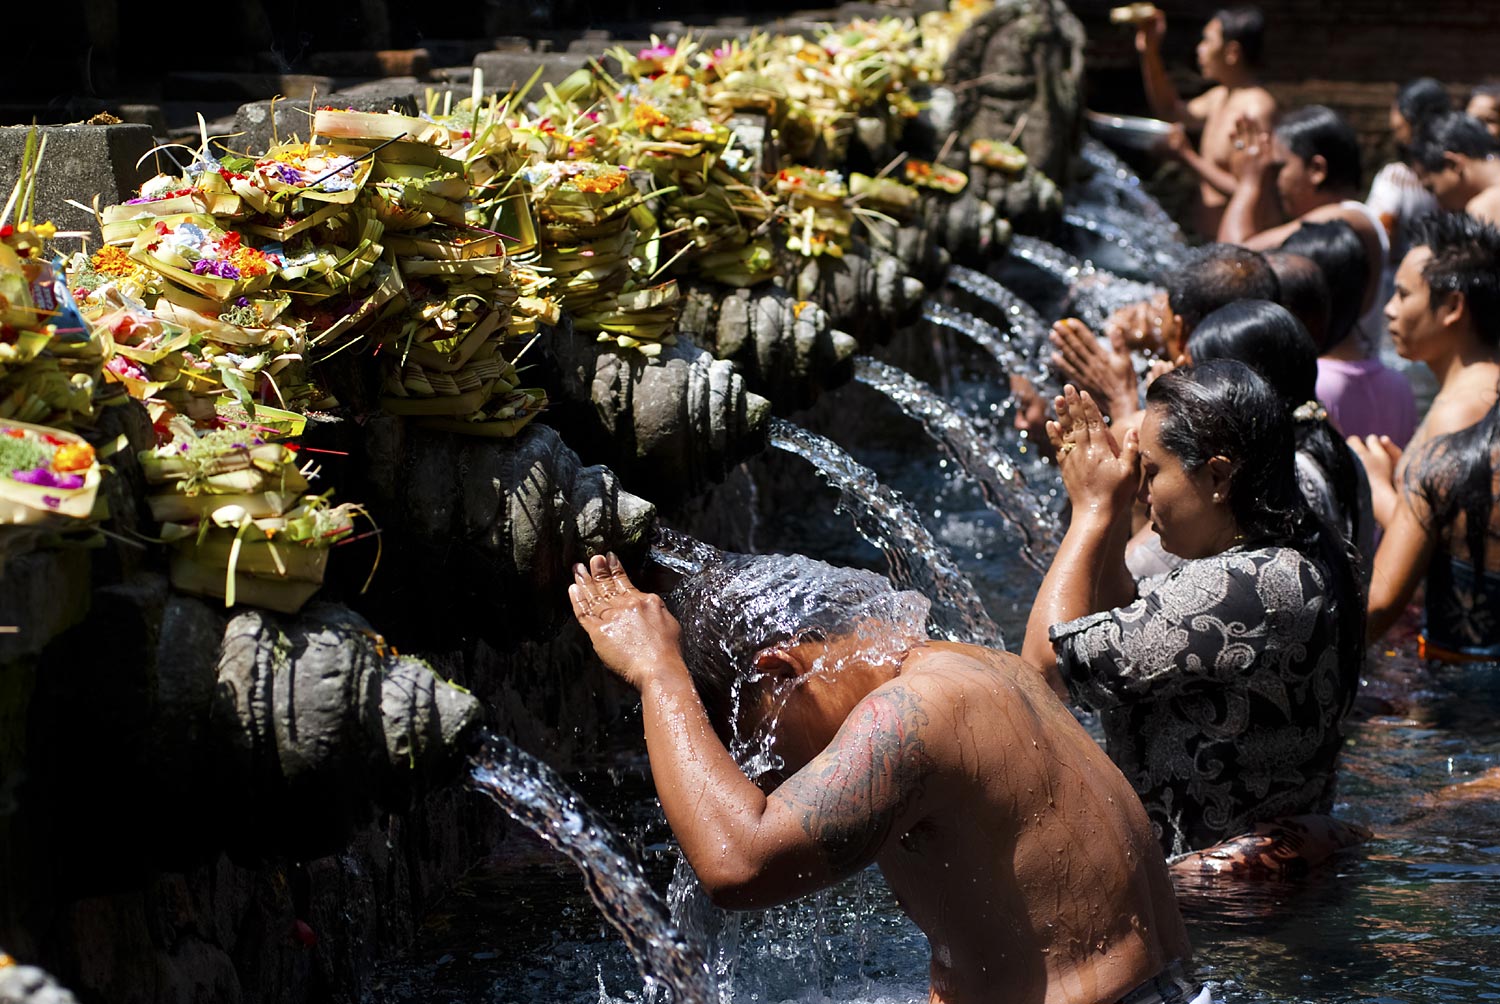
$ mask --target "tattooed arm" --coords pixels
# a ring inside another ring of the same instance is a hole
[[[690,864],[716,903],[727,908],[756,908],[790,900],[833,883],[872,862],[890,839],[905,832],[923,815],[931,767],[926,735],[929,717],[913,687],[903,680],[884,686],[857,705],[829,746],[768,796],[744,776],[714,732],[689,680],[664,676],[643,688],[647,745],[657,790],[667,817]]]

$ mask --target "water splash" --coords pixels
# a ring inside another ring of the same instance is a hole
[[[666,905],[651,887],[640,866],[608,822],[569,787],[553,769],[502,737],[486,733],[479,749],[471,758],[472,785],[580,867],[588,894],[607,921],[619,932],[644,978],[648,997],[678,1004],[712,1004],[716,999],[706,964],[699,951],[674,925]]]
[[[724,552],[689,535],[664,526],[658,522],[652,526],[650,558],[663,567],[683,575],[697,574],[709,565],[722,560]]]
[[[949,640],[1004,647],[1000,629],[988,615],[973,585],[953,561],[946,548],[931,535],[913,506],[834,442],[784,419],[772,418],[771,446],[808,460],[828,484],[840,491],[840,507],[851,515],[859,533],[886,556],[890,578],[898,588],[918,590],[932,601],[929,626]]]
[[[1044,572],[1061,536],[1059,520],[1028,488],[1024,477],[969,416],[964,415],[922,382],[898,368],[864,355],[855,359],[855,379],[889,398],[907,415],[920,422],[939,448],[976,482],[985,501],[1021,538],[1020,556],[1034,569]]]

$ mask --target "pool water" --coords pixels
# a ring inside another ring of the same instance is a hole
[[[1409,658],[1381,654],[1372,668],[1345,749],[1337,814],[1374,829],[1375,840],[1335,858],[1304,881],[1178,890],[1194,946],[1196,965],[1223,1004],[1411,1004],[1500,1000],[1500,666],[1426,668]],[[519,836],[458,890],[431,919],[410,959],[383,967],[366,997],[368,1004],[642,1001],[641,982],[617,937],[600,921],[570,865],[538,843]],[[735,1003],[832,1001],[889,1004],[926,1001],[927,942],[896,906],[875,869],[815,898],[761,915],[722,915],[723,929],[705,931]],[[639,847],[651,875],[665,890],[675,858],[641,772],[635,769],[572,777]]]

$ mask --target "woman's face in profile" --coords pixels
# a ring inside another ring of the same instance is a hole
[[[1206,466],[1195,472],[1187,471],[1178,458],[1164,447],[1160,440],[1160,423],[1164,409],[1157,404],[1147,409],[1140,431],[1142,474],[1140,500],[1147,505],[1150,525],[1159,536],[1164,550],[1189,560],[1210,556],[1218,551],[1215,544],[1220,538],[1228,512],[1227,503],[1213,500],[1214,484]]]

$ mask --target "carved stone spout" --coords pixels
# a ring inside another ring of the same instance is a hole
[[[736,362],[752,385],[771,399],[779,409],[794,409],[811,403],[819,390],[846,382],[852,375],[848,362],[858,349],[858,343],[849,335],[832,327],[828,314],[816,302],[800,301],[779,287],[769,286],[752,290],[703,285],[687,290],[677,328],[720,358]]]
[[[651,504],[623,490],[613,471],[583,464],[554,428],[533,423],[511,440],[486,440],[422,430],[399,418],[382,415],[366,424],[369,499],[383,528],[394,569],[382,579],[416,606],[456,631],[476,629],[500,645],[547,633],[565,613],[565,591],[571,563],[611,550],[631,558],[643,550],[646,532],[656,514]]]
[[[588,442],[630,485],[640,485],[656,500],[678,499],[698,492],[721,480],[730,467],[765,447],[771,402],[750,390],[731,362],[718,359],[683,336],[653,359],[574,333],[565,323],[552,331],[550,346],[561,372],[564,395],[574,404],[575,435]]]

